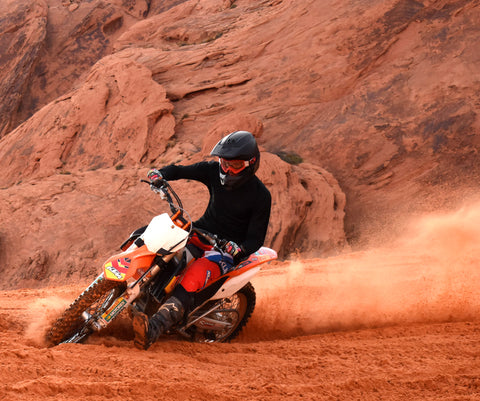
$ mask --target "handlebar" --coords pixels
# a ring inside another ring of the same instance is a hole
[[[228,241],[224,239],[219,238],[218,236],[207,231],[196,227],[195,226],[192,230],[192,231],[203,237],[209,244],[213,246],[215,250],[220,252],[221,250],[223,253],[223,248],[227,243]]]
[[[141,183],[142,182],[149,184],[152,191],[159,194],[164,199],[169,203],[170,209],[172,213],[177,213],[179,210],[183,212],[183,205],[179,197],[170,185],[166,179],[160,178],[162,179],[157,179],[153,181],[141,179]],[[173,198],[175,198],[175,203],[173,199]]]
[[[176,219],[180,221],[179,225],[184,227],[189,226],[191,231],[191,224],[192,222],[190,217],[183,208],[183,205],[179,197],[170,185],[167,180],[161,178],[153,181],[149,180],[142,179],[139,181],[149,184],[152,191],[160,195],[162,199],[166,200],[169,205],[171,211],[173,215],[172,219]],[[186,217],[183,215],[186,214]]]
[[[139,181],[149,184],[152,191],[160,195],[164,199],[166,200],[170,207],[171,212],[179,219],[185,223],[187,220],[183,217],[184,211],[182,203],[179,197],[165,178],[159,178],[153,181],[142,179]],[[218,237],[218,236],[200,228],[190,226],[191,228],[191,232],[195,232],[206,240],[216,251],[223,251],[223,247],[227,244],[227,240]],[[187,213],[188,219],[191,222],[190,218]]]

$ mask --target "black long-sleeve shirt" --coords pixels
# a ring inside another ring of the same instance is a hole
[[[247,255],[253,253],[263,245],[268,227],[271,207],[271,194],[262,182],[255,176],[239,187],[227,190],[220,182],[219,169],[219,162],[202,162],[187,166],[170,165],[159,170],[166,180],[190,179],[202,182],[209,189],[210,199],[208,205],[203,215],[193,225],[215,234],[224,239],[233,241],[239,245]]]

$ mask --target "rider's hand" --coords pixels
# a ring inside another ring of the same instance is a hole
[[[158,170],[156,169],[152,169],[148,171],[147,176],[152,183],[154,185],[158,184],[161,179],[163,178],[161,172]]]
[[[235,263],[240,259],[243,254],[241,247],[234,242],[233,241],[229,241],[223,246],[223,250],[227,253],[231,255]]]

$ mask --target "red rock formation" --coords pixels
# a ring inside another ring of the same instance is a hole
[[[3,139],[0,149],[0,158],[8,166],[0,180],[0,185],[7,186],[23,179],[32,178],[37,179],[61,172],[79,170],[91,170],[119,165],[134,165],[152,160],[165,151],[169,140],[174,134],[174,119],[171,113],[173,107],[166,98],[164,89],[151,80],[151,74],[148,69],[130,60],[111,56],[105,58],[94,67],[82,87],[59,98],[43,108],[33,117]]]
[[[278,1],[242,4],[216,13],[204,14],[187,3],[134,26],[117,40],[116,49],[146,65],[152,72],[155,80],[165,86],[168,97],[174,101],[177,119],[183,118],[177,128],[177,136],[183,140],[195,140],[190,133],[207,130],[213,118],[218,119],[233,111],[253,114],[264,123],[263,140],[271,151],[293,150],[308,161],[325,167],[336,176],[347,195],[347,230],[352,238],[365,235],[368,228],[391,227],[392,214],[435,208],[457,202],[475,190],[479,175],[476,137],[479,70],[476,62],[479,12],[477,2],[399,0],[372,4],[325,3],[320,7],[318,2]],[[210,32],[210,38],[201,39],[201,32]]]
[[[128,58],[109,55],[94,66],[82,86],[44,107],[0,142],[0,158],[5,168],[0,180],[0,217],[3,223],[1,239],[5,273],[3,279],[5,286],[36,286],[65,281],[66,277],[83,277],[97,274],[102,263],[135,228],[147,224],[153,215],[160,212],[159,200],[150,195],[147,187],[138,181],[146,175],[146,166],[178,162],[185,164],[205,158],[219,138],[236,129],[250,129],[261,143],[262,123],[254,117],[244,114],[231,114],[224,120],[219,120],[204,137],[201,154],[193,144],[183,143],[175,144],[175,122],[172,114],[173,106],[162,87],[152,79],[150,70]],[[310,165],[292,166],[273,154],[263,152],[259,174],[271,191],[273,199],[271,223],[266,243],[278,250],[281,258],[296,250],[315,254],[328,254],[342,249],[345,244],[343,225],[345,198],[335,179],[325,170]],[[187,208],[198,218],[206,206],[209,195],[200,183],[180,182],[178,188]],[[20,275],[16,266],[22,266]]]
[[[1,75],[0,96],[2,100],[0,106],[0,138],[6,134],[15,127],[17,111],[21,104],[36,62],[37,56],[43,46],[46,34],[47,14],[47,7],[44,1],[29,2],[25,1],[5,0],[0,3],[0,55]]]
[[[0,249],[2,256],[2,288],[14,288],[20,286],[36,287],[94,276],[99,273],[102,263],[109,255],[118,251],[118,247],[133,230],[148,223],[155,214],[168,211],[166,205],[143,184],[138,181],[145,176],[147,170],[134,168],[118,170],[114,168],[104,168],[99,170],[58,174],[38,180],[32,180],[0,191],[0,217],[2,224],[0,235]],[[307,252],[311,255],[335,252],[344,246],[343,218],[344,196],[330,174],[319,169],[297,169],[282,161],[275,155],[263,152],[260,176],[272,192],[273,200],[271,222],[267,236],[267,244],[278,250],[283,257],[296,249]],[[208,193],[201,184],[183,181],[171,183],[181,197],[187,210],[197,219],[206,207]]]
[[[79,0],[5,0],[0,3],[0,58],[2,65],[0,92],[2,99],[7,99],[0,107],[0,137],[6,134],[44,105],[70,91],[76,84],[81,84],[95,62],[112,52],[112,42],[132,24],[144,18],[150,13],[160,12],[160,8],[150,9],[150,0],[114,0],[110,1],[96,0],[83,1]],[[167,9],[173,6],[167,2],[163,2],[162,9]]]
[[[396,229],[396,214],[454,205],[476,190],[478,181],[478,85],[479,79],[477,42],[480,13],[477,1],[434,1],[394,0],[370,3],[299,1],[290,0],[246,1],[215,0],[195,1],[76,1],[65,5],[56,0],[39,0],[1,3],[7,17],[0,21],[0,44],[5,67],[0,92],[6,100],[2,106],[0,152],[2,164],[1,186],[11,191],[13,183],[47,180],[62,172],[82,175],[90,169],[122,168],[131,175],[135,169],[175,162],[190,162],[204,157],[218,138],[231,129],[255,130],[272,171],[283,171],[279,180],[269,181],[272,189],[281,184],[290,203],[282,205],[282,210],[294,210],[300,203],[304,210],[295,212],[303,224],[291,227],[287,213],[274,216],[282,221],[281,235],[269,239],[289,249],[329,251],[343,241],[341,234],[344,198],[332,173],[345,193],[346,227],[348,237],[361,242],[372,231]],[[294,156],[299,166],[283,165],[273,154]],[[307,224],[323,219],[327,220],[322,234]],[[42,106],[37,113],[12,132],[11,128]]]

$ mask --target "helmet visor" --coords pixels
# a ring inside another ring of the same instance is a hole
[[[250,165],[249,161],[245,160],[228,160],[220,157],[219,161],[222,169],[225,173],[229,173],[234,175],[238,174],[244,170],[244,169]]]

